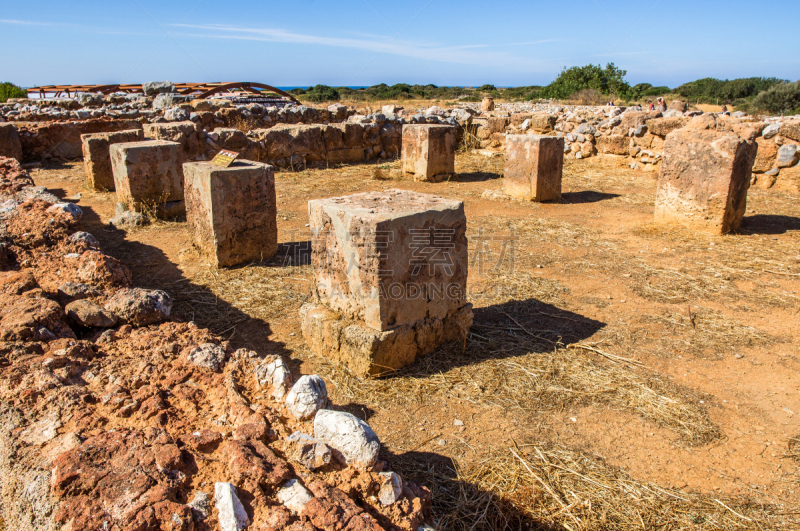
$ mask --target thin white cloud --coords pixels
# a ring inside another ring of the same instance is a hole
[[[63,26],[69,24],[63,23],[59,23],[39,21],[33,21],[10,19],[0,19],[0,24],[16,25],[35,26]]]
[[[219,39],[255,41],[297,44],[307,44],[355,49],[441,62],[491,66],[514,65],[518,70],[521,66],[530,68],[541,63],[500,50],[492,51],[487,49],[509,46],[532,45],[551,41],[547,40],[502,44],[481,44],[458,46],[444,46],[392,39],[387,36],[376,36],[369,38],[332,37],[300,33],[278,28],[255,28],[218,24],[180,24],[176,26],[192,30],[201,30],[201,33],[187,33],[188,36]]]

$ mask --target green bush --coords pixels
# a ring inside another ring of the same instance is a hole
[[[786,82],[777,78],[766,78],[755,77],[730,80],[721,80],[713,78],[705,78],[684,84],[674,90],[686,99],[708,103],[716,103],[719,99],[720,103],[731,103],[735,100],[754,97],[774,86]]]
[[[778,84],[765,91],[760,93],[753,101],[753,108],[759,111],[771,114],[795,114],[800,106],[800,80],[792,83],[784,83]]]
[[[491,84],[485,84],[477,88],[477,91],[482,92],[496,92],[497,90],[495,86]]]
[[[618,68],[612,63],[608,63],[604,69],[599,65],[588,65],[581,67],[564,68],[557,79],[542,89],[539,93],[539,98],[546,98],[565,99],[585,89],[593,89],[602,94],[614,94],[622,98],[629,97],[631,90],[630,85],[623,80],[627,72]]]
[[[9,82],[2,82],[0,85],[0,103],[5,102],[11,98],[27,98],[27,91]]]
[[[302,95],[303,99],[312,102],[317,103],[329,101],[338,101],[340,98],[340,94],[338,90],[332,87],[325,85],[317,85],[313,87],[309,87]]]

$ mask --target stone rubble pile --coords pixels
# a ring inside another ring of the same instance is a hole
[[[337,531],[351,529],[416,531],[429,515],[430,492],[386,470],[386,463],[376,457],[381,444],[368,425],[352,416],[332,409],[319,376],[305,375],[287,392],[292,378],[282,358],[234,348],[205,329],[170,318],[171,300],[167,293],[133,287],[129,269],[101,250],[95,237],[80,230],[78,205],[66,206],[34,183],[15,160],[0,158],[0,451],[0,504],[6,530],[88,529],[140,529],[201,530],[281,529]]]

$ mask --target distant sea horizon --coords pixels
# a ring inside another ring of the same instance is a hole
[[[310,86],[291,86],[287,87],[279,86],[275,88],[277,88],[284,91],[287,91],[299,88],[306,89],[310,88]],[[348,88],[353,90],[364,89],[368,88],[368,86],[348,86],[344,88]],[[336,87],[339,88],[341,87]]]

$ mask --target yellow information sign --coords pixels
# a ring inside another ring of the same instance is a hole
[[[225,167],[229,167],[233,162],[239,155],[239,153],[227,150],[222,150],[212,159],[211,163],[220,166]]]

